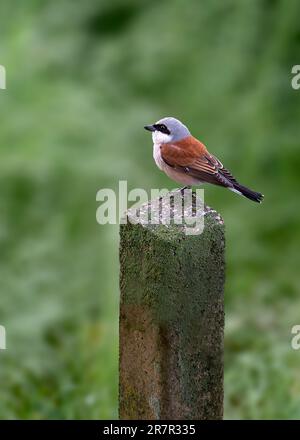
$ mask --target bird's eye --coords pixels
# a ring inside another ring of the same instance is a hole
[[[156,130],[157,130],[165,134],[168,134],[169,136],[170,132],[169,129],[165,126],[167,125],[161,124],[156,124],[155,126]]]

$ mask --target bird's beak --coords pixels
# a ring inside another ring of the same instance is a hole
[[[156,130],[154,126],[152,125],[147,125],[143,127],[145,128],[143,129],[149,130],[147,131],[154,132]]]

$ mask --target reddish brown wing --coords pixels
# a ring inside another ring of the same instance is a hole
[[[161,154],[166,163],[173,167],[182,166],[182,167],[191,165],[207,151],[204,145],[196,139],[191,136],[188,136],[182,140],[175,143],[167,143],[161,145]]]
[[[168,165],[192,176],[202,181],[218,185],[229,187],[233,187],[236,181],[229,171],[225,169],[219,160],[208,152],[204,144],[193,137],[190,136],[176,143],[169,143],[161,145],[161,155],[163,159]]]

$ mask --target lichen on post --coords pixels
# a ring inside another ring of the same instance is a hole
[[[186,227],[183,220],[181,225],[164,222],[165,205],[169,200],[170,194],[159,200],[155,200],[140,207],[140,219],[145,218],[153,206],[161,211],[158,217],[161,224],[151,225],[144,221],[136,221],[136,212],[127,211],[127,224],[122,224],[120,234],[120,359],[119,414],[121,419],[146,419],[150,420],[171,419],[221,419],[223,415],[223,345],[224,323],[224,254],[225,246],[223,221],[216,212],[202,205],[202,210],[197,215],[204,217],[204,227],[202,233],[191,235],[186,234]],[[182,199],[177,197],[174,191],[173,213],[181,209]],[[192,213],[195,202],[194,197],[185,208]],[[129,222],[134,217],[135,222]]]

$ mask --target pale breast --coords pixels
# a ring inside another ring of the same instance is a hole
[[[157,166],[162,170],[164,171],[166,165],[161,156],[160,144],[153,144],[153,157],[155,161]]]
[[[162,159],[161,154],[160,145],[158,144],[153,144],[153,157],[158,168],[163,171],[173,180],[181,184],[186,185],[195,185],[201,183],[201,181],[200,180],[190,176],[187,174],[180,171],[176,170],[172,167],[171,167]]]

